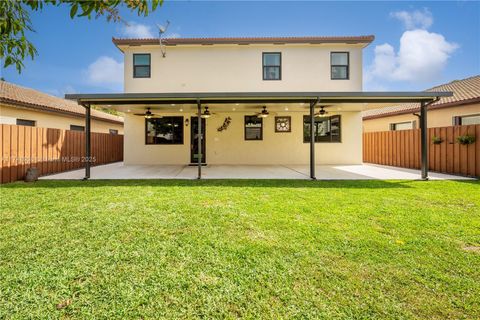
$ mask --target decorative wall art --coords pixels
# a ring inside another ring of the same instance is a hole
[[[276,117],[275,118],[275,132],[281,132],[279,133],[286,132],[291,132],[291,117],[289,116],[278,116]]]
[[[217,129],[218,133],[219,132],[226,130],[227,130],[227,129],[231,122],[231,117],[227,116],[229,117],[225,118],[224,123],[218,128]]]

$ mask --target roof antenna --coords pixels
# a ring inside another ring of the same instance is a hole
[[[163,34],[167,31],[170,24],[170,21],[167,20],[166,25],[164,26],[157,24],[156,24],[159,31],[159,40],[160,48],[162,55],[163,58],[167,57],[166,56],[166,47],[162,42],[162,38]]]

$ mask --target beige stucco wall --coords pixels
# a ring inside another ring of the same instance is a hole
[[[476,104],[464,105],[455,107],[438,109],[436,110],[428,110],[427,123],[428,127],[437,127],[452,126],[452,118],[456,116],[472,115],[480,113],[480,104]],[[363,128],[364,132],[386,131],[390,130],[390,123],[396,123],[417,120],[417,129],[418,127],[418,118],[412,114],[402,114],[404,115],[399,115],[381,118],[365,120],[363,122]]]
[[[329,45],[287,44],[285,45],[247,45],[181,46],[167,47],[167,56],[163,59],[158,46],[123,47],[125,65],[124,84],[126,93],[156,92],[176,93],[181,92],[277,92],[322,91],[362,91],[362,46],[341,44]],[[207,164],[309,164],[309,143],[303,143],[303,112],[284,112],[277,115],[288,115],[292,117],[292,133],[274,133],[274,115],[264,119],[263,134],[263,141],[244,141],[244,115],[253,113],[237,112],[219,113],[207,120],[206,143]],[[124,164],[190,164],[190,126],[184,126],[184,145],[145,145],[145,118],[127,114],[125,117]],[[316,163],[321,164],[358,164],[362,162],[362,124],[360,112],[342,112],[342,143],[316,143]],[[264,81],[262,75],[262,52],[281,52],[282,57],[281,81]],[[330,54],[334,51],[349,51],[349,80],[330,80]],[[151,78],[133,78],[133,53],[151,53]],[[229,128],[221,133],[216,130],[228,115],[232,118]],[[181,115],[189,119],[194,114],[186,112],[174,114]]]
[[[138,92],[241,92],[336,91],[362,91],[362,49],[360,45],[331,45],[287,44],[285,45],[245,45],[183,46],[167,47],[167,57],[162,59],[159,46],[123,47],[125,64],[124,86],[127,93]],[[350,51],[350,80],[330,80],[330,55],[331,51]],[[282,81],[263,81],[262,76],[262,52],[282,52]],[[133,78],[133,53],[151,53],[151,78]]]
[[[80,117],[71,117],[54,113],[43,112],[39,112],[27,109],[19,108],[14,108],[4,105],[0,105],[0,123],[11,124],[15,124],[17,119],[31,120],[36,121],[36,126],[38,127],[63,129],[66,130],[70,130],[70,125],[74,125],[85,126],[85,120]],[[117,129],[119,134],[123,134],[123,125],[95,120],[91,120],[92,132],[109,133],[109,129]]]
[[[206,139],[206,155],[208,164],[309,164],[309,143],[303,143],[303,113],[297,112],[287,113],[278,113],[278,115],[288,115],[292,117],[292,133],[274,133],[274,115],[263,120],[263,141],[244,141],[244,117],[246,113],[240,112],[220,113],[206,120],[207,124]],[[180,164],[184,165],[190,163],[190,125],[186,127],[184,122],[184,145],[145,145],[145,118],[131,115],[126,115],[125,119],[124,160],[125,164]],[[316,143],[316,163],[321,164],[360,164],[362,160],[361,112],[345,112],[341,113],[341,143]],[[228,115],[233,119],[227,130],[220,132],[216,131]],[[172,115],[183,116],[190,119],[193,114],[185,113]]]

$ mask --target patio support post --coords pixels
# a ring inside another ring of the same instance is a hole
[[[315,100],[310,102],[310,177],[312,180],[316,180],[315,171],[315,118],[314,111],[315,105],[319,102],[320,99]]]
[[[428,104],[421,102],[420,111],[420,118],[421,140],[421,180],[428,180],[428,154],[427,123],[427,108]]]
[[[198,175],[197,179],[201,179],[201,173],[202,167],[201,169],[202,163],[202,156],[203,158],[202,151],[202,138],[201,134],[202,130],[201,125],[202,125],[201,120],[201,104],[200,100],[197,100],[197,110],[198,114],[197,119],[198,123],[197,128],[197,144],[198,142],[197,151],[197,155]]]
[[[90,104],[86,104],[84,105],[85,109],[85,160],[84,158],[85,164],[85,175],[84,180],[88,180],[90,177],[90,170],[91,162],[90,164],[91,156],[91,111]]]

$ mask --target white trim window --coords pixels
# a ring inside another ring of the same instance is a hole
[[[390,126],[390,130],[393,131],[408,130],[415,129],[416,127],[416,121],[407,121],[405,122],[391,123]]]
[[[17,117],[16,121],[16,125],[26,126],[30,126],[35,127],[36,125],[36,121],[32,120],[22,119],[18,119]]]
[[[73,125],[71,123],[70,127],[70,130],[73,131],[83,131],[81,132],[85,131],[85,127],[83,126],[77,125]]]
[[[454,126],[463,125],[473,125],[480,124],[480,114],[476,114],[472,115],[458,116],[453,117],[453,122],[452,120]]]

